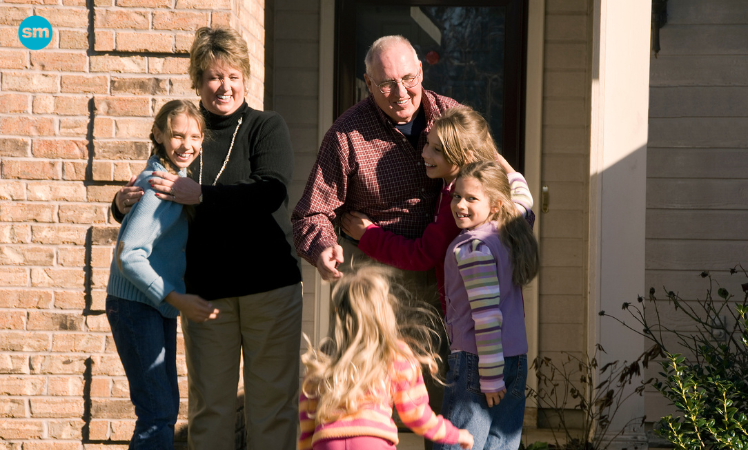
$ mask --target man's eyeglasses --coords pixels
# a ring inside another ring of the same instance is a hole
[[[403,86],[406,88],[413,88],[418,84],[421,71],[420,69],[419,72],[414,76],[407,76],[398,81],[394,80],[385,81],[380,83],[375,83],[375,84],[382,94],[388,94],[397,87],[398,83],[402,82]]]

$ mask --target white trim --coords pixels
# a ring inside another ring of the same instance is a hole
[[[528,22],[525,121],[525,162],[524,173],[534,200],[533,209],[536,213],[536,221],[534,227],[534,233],[540,244],[540,228],[542,224],[541,199],[541,171],[543,102],[544,46],[544,34],[545,0],[530,0],[528,7]],[[539,276],[523,290],[525,305],[525,319],[529,349],[527,361],[531,361],[538,356],[539,338],[539,316],[538,312],[539,296]],[[528,377],[527,382],[528,387],[537,389],[537,377]]]

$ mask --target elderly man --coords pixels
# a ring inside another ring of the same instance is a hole
[[[442,181],[427,178],[421,154],[428,133],[435,119],[445,110],[458,105],[456,101],[422,88],[422,65],[409,41],[401,36],[384,36],[373,43],[365,58],[366,69],[365,80],[371,95],[348,110],[339,117],[325,136],[304,193],[292,216],[295,242],[299,254],[317,268],[324,280],[335,280],[341,276],[339,264],[351,264],[354,255],[360,255],[354,241],[343,234],[338,239],[333,223],[340,213],[359,210],[384,228],[409,238],[419,238],[428,224],[433,221],[435,206]],[[438,301],[433,277],[426,273],[410,273],[408,284],[418,296],[432,302]]]

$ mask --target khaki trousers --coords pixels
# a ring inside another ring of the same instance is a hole
[[[235,446],[236,404],[240,367],[240,351],[244,358],[245,414],[248,448],[254,450],[276,449],[295,450],[298,421],[298,393],[302,306],[302,287],[297,284],[258,294],[214,300],[213,305],[221,311],[218,319],[200,324],[186,320],[182,321],[189,378],[189,448],[193,450],[233,450]]]

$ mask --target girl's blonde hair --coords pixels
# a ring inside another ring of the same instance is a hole
[[[463,106],[458,106],[447,110],[435,121],[433,126],[442,145],[445,161],[450,164],[461,167],[471,162],[495,160],[498,153],[498,149],[491,135],[488,123],[480,114],[471,108]]]
[[[250,74],[250,63],[247,43],[235,29],[218,27],[214,28],[202,27],[196,31],[195,36],[190,52],[190,64],[188,70],[193,89],[199,89],[202,84],[203,74],[208,69],[218,60],[242,72],[246,89]]]
[[[174,117],[183,114],[195,120],[200,130],[201,135],[205,136],[206,125],[203,116],[192,102],[185,100],[172,100],[163,105],[155,116],[150,137],[153,146],[151,154],[158,156],[161,163],[169,172],[175,174],[178,172],[169,158],[164,145],[156,141],[153,131],[156,129],[162,133],[164,139],[168,139],[172,137],[172,121]]]
[[[457,178],[475,178],[481,185],[492,206],[501,204],[497,212],[490,216],[490,220],[498,221],[500,225],[499,235],[502,243],[509,248],[511,260],[513,267],[513,281],[515,285],[523,286],[529,283],[537,274],[539,266],[538,244],[530,226],[511,200],[510,184],[503,168],[496,161],[483,161],[468,164],[461,168]]]
[[[314,350],[305,334],[309,349],[302,357],[302,362],[306,368],[306,376],[301,389],[307,397],[319,399],[314,419],[317,424],[329,422],[344,414],[353,414],[367,398],[384,396],[384,401],[390,402],[389,374],[397,355],[404,358],[415,367],[425,366],[434,377],[437,373],[439,356],[431,349],[438,348],[438,335],[430,325],[442,324],[436,313],[423,307],[412,307],[407,305],[407,295],[402,287],[392,282],[393,270],[377,265],[360,267],[355,273],[347,274],[336,283],[332,295],[332,307],[329,336],[324,340],[320,350]]]

